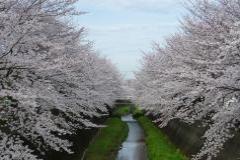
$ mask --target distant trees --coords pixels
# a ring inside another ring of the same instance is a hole
[[[155,122],[160,124],[160,127],[166,126],[171,119],[179,119],[188,123],[193,123],[199,120],[209,127],[204,136],[205,140],[204,146],[198,154],[193,157],[194,160],[203,159],[209,160],[216,156],[223,147],[224,143],[230,138],[234,136],[235,131],[239,130],[240,112],[240,21],[240,0],[198,0],[189,2],[188,9],[190,13],[182,22],[182,30],[171,37],[167,39],[167,44],[164,46],[155,46],[152,53],[146,54],[143,58],[142,69],[136,75],[135,86],[135,101],[139,104],[149,113],[153,114],[156,118]]]
[[[0,0],[0,160],[21,159],[38,159],[36,153],[44,155],[47,150],[52,149],[58,151],[65,151],[71,153],[70,147],[72,143],[62,137],[68,134],[74,134],[77,129],[93,127],[98,126],[90,121],[94,117],[100,117],[104,114],[108,113],[107,105],[112,106],[115,100],[121,93],[121,78],[116,68],[106,59],[99,56],[93,49],[91,43],[84,39],[84,29],[77,30],[67,23],[66,16],[77,15],[82,13],[75,10],[73,6],[78,0]]]

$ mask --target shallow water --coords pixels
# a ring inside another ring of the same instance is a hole
[[[122,145],[118,153],[117,160],[147,160],[146,146],[144,141],[145,137],[143,129],[141,127],[135,119],[133,119],[132,115],[122,116],[122,121],[126,122],[128,124],[129,130],[128,136],[127,139]]]

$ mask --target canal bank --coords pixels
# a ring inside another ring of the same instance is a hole
[[[101,128],[86,150],[86,156],[82,159],[87,160],[188,160],[188,158],[182,154],[182,153],[156,125],[148,118],[143,114],[141,110],[136,109],[133,105],[122,105],[117,107],[113,113],[111,118],[108,119],[106,123],[105,122],[106,127]]]
[[[141,115],[143,116],[137,116],[136,118],[140,125],[143,129],[145,134],[145,140],[147,149],[148,159],[149,160],[188,160],[188,159],[171,141],[168,136],[161,131],[161,129],[156,126],[150,119],[145,116]]]

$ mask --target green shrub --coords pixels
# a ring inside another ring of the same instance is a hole
[[[115,117],[119,117],[130,114],[130,106],[128,105],[122,105],[120,106],[115,108],[115,110],[113,112],[113,116]]]
[[[134,118],[138,118],[142,116],[144,116],[144,114],[142,110],[138,107],[135,107],[133,112],[133,116]]]

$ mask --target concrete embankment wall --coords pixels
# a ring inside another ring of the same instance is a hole
[[[206,129],[207,128],[199,127],[199,124],[190,125],[179,121],[180,120],[172,120],[167,127],[163,128],[163,130],[169,137],[174,144],[181,149],[184,153],[190,157],[191,155],[195,154],[199,151],[202,146],[204,141],[203,141],[202,137]],[[235,137],[231,139],[225,144],[224,148],[221,152],[218,157],[213,160],[239,160],[240,158],[240,132],[235,133]]]

